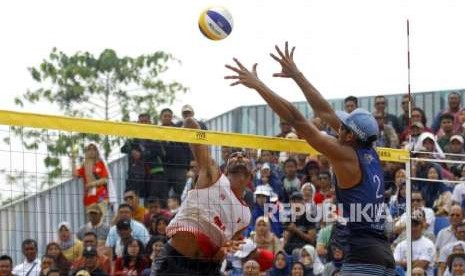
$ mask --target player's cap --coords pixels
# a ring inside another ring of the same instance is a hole
[[[95,247],[89,246],[87,247],[85,247],[82,254],[83,257],[97,256],[97,249]]]
[[[260,170],[265,170],[266,169],[271,170],[270,166],[268,162],[264,163],[261,167]]]
[[[90,205],[90,206],[86,208],[86,212],[87,214],[92,213],[97,213],[101,214],[102,212],[100,206],[97,204],[94,204]]]
[[[194,111],[191,105],[187,104],[183,106],[182,109],[182,113],[186,112],[190,112],[194,113]]]
[[[454,135],[450,138],[450,142],[452,142],[454,140],[458,141],[462,144],[464,144],[464,140],[463,136],[459,135]]]
[[[342,124],[353,132],[361,141],[365,142],[370,140],[374,141],[374,138],[378,136],[379,132],[379,128],[377,122],[371,113],[361,108],[357,108],[349,114],[349,113],[342,111],[337,111],[336,114],[340,119]]]
[[[269,189],[264,185],[260,185],[258,186],[257,186],[255,191],[254,194],[257,195],[264,195],[269,197],[271,196],[270,193]]]
[[[235,252],[234,256],[239,258],[241,259],[245,258],[251,254],[256,248],[256,247],[255,243],[251,240],[250,239],[246,239],[245,242],[245,244],[241,245],[239,250]]]

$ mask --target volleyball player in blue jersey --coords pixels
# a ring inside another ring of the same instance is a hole
[[[293,79],[303,92],[314,111],[315,115],[325,121],[338,132],[338,139],[322,133],[289,102],[276,94],[258,78],[255,64],[251,71],[242,65],[238,60],[234,59],[236,66],[225,65],[229,69],[238,74],[224,77],[235,81],[231,85],[241,84],[257,91],[275,112],[283,119],[294,127],[301,138],[305,139],[309,144],[328,158],[334,170],[337,180],[336,197],[339,204],[343,206],[343,215],[347,219],[343,225],[338,223],[335,234],[339,243],[345,250],[345,258],[342,270],[343,275],[394,275],[395,264],[391,250],[384,233],[384,218],[383,214],[384,190],[383,173],[379,158],[373,146],[379,132],[377,123],[373,116],[367,111],[359,108],[349,114],[344,112],[336,113],[331,106],[303,75],[299,70],[293,60],[294,47],[290,52],[286,41],[284,53],[276,46],[277,55],[271,54],[272,58],[279,62],[282,68],[280,72],[273,76]]]

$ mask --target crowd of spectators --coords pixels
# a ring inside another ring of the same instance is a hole
[[[4,255],[0,257],[0,275],[150,275],[152,262],[158,256],[167,240],[166,228],[185,198],[188,191],[194,187],[197,173],[196,164],[186,143],[134,139],[128,141],[120,150],[129,157],[129,166],[123,203],[119,205],[112,220],[104,220],[108,210],[111,177],[105,164],[99,157],[97,146],[90,144],[86,149],[86,159],[76,171],[76,176],[83,179],[85,190],[84,204],[88,222],[75,230],[66,221],[56,227],[56,240],[47,244],[43,254],[39,259],[36,241],[29,239],[22,242],[24,261],[14,266],[10,257]],[[332,169],[325,156],[311,156],[295,153],[222,147],[220,165],[222,170],[230,154],[239,150],[246,151],[254,166],[253,177],[244,196],[253,215],[250,224],[243,234],[246,243],[236,252],[228,255],[222,266],[224,275],[319,275],[330,276],[338,274],[344,259],[344,251],[332,239],[334,223],[338,220],[338,212],[329,213],[330,219],[310,220],[328,206],[335,206],[335,180]],[[464,161],[465,108],[462,109],[460,93],[453,92],[448,95],[448,107],[436,115],[432,124],[428,124],[423,110],[412,103],[411,122],[408,115],[409,96],[402,98],[402,114],[389,114],[386,110],[387,102],[385,96],[375,96],[373,116],[378,120],[380,132],[376,147],[402,148],[411,150],[416,158],[412,163],[412,207],[413,275],[465,275],[465,224],[464,220],[465,196],[465,167],[460,161]],[[383,162],[387,216],[385,233],[391,244],[399,275],[405,275],[407,263],[406,222],[406,175],[404,164]],[[173,110],[165,109],[160,113],[161,125],[167,127],[181,127],[173,121]],[[281,120],[279,137],[295,140],[298,136],[287,122]],[[346,111],[350,113],[358,106],[357,98],[349,95],[344,102]],[[319,118],[311,118],[327,135],[335,135]],[[182,108],[182,118],[195,116],[193,108],[187,105]],[[141,113],[137,121],[142,124],[151,124],[150,116]],[[292,211],[292,221],[282,221],[281,214]],[[265,209],[271,205],[277,206],[273,213]],[[454,160],[460,162],[448,163],[441,160]],[[300,211],[297,206],[306,206]]]

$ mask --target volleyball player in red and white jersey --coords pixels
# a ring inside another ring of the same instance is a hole
[[[251,216],[249,207],[241,199],[245,191],[246,186],[252,176],[252,169],[250,160],[241,152],[232,153],[228,160],[225,174],[222,174],[210,155],[207,145],[190,144],[190,146],[198,165],[198,179],[193,190],[189,191],[186,199],[182,204],[178,212],[167,227],[167,235],[171,238],[165,246],[160,257],[155,260],[152,269],[152,275],[220,275],[220,267],[226,253],[236,251],[243,242],[240,241],[242,231],[249,225]],[[185,128],[201,129],[198,124],[193,118],[188,118],[184,122]]]

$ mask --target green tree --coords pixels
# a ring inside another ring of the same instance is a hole
[[[99,119],[129,121],[130,115],[142,112],[150,114],[153,119],[157,120],[159,106],[172,104],[177,93],[185,93],[188,89],[179,82],[163,80],[163,73],[167,71],[172,62],[181,63],[170,54],[160,51],[150,54],[133,57],[119,57],[113,49],[105,49],[100,55],[96,56],[88,52],[78,52],[70,56],[54,48],[49,55],[39,66],[28,68],[32,78],[39,84],[38,89],[30,91],[15,99],[15,104],[24,108],[26,103],[33,104],[40,102],[47,102],[59,108],[66,116],[86,117]],[[107,137],[102,138],[98,135],[57,133],[45,130],[14,128],[15,133],[20,136],[24,147],[29,150],[37,150],[41,144],[46,144],[47,150],[47,156],[44,160],[45,166],[49,169],[46,182],[50,184],[64,173],[63,165],[59,158],[67,155],[72,156],[78,144],[83,147],[82,141],[94,141],[103,145],[106,159],[110,153],[112,145],[120,144],[121,138],[115,137],[111,138]]]

